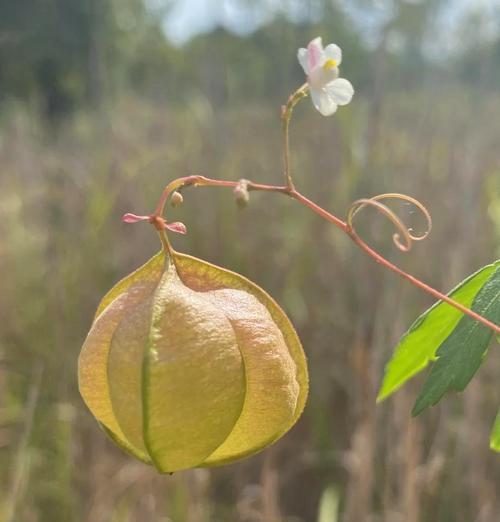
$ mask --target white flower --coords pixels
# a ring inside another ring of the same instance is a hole
[[[333,114],[339,105],[346,105],[351,101],[354,91],[352,84],[348,80],[338,77],[339,71],[338,67],[341,63],[342,59],[342,53],[341,48],[334,44],[330,44],[323,48],[321,37],[317,37],[308,44],[307,49],[301,47],[298,51],[298,60],[306,75],[311,96],[312,101],[315,107],[322,115],[327,116]]]

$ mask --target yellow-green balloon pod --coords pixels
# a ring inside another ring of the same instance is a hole
[[[128,453],[155,466],[160,472],[171,472],[194,467],[222,465],[255,453],[275,441],[292,427],[302,412],[307,397],[308,383],[306,360],[295,330],[284,313],[268,294],[247,279],[237,274],[183,254],[160,252],[142,267],[117,284],[101,301],[79,359],[79,387],[86,404],[111,438]]]

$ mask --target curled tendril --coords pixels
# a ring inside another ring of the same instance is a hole
[[[430,214],[424,205],[416,199],[406,195],[395,193],[388,193],[372,197],[359,199],[353,202],[349,209],[347,217],[347,226],[352,233],[357,234],[353,225],[353,219],[358,212],[366,206],[372,206],[391,221],[394,225],[397,231],[393,234],[393,241],[397,248],[404,252],[408,252],[411,248],[413,241],[419,241],[427,238],[431,231],[432,227],[432,219]],[[419,235],[414,234],[412,228],[407,226],[396,214],[396,213],[381,201],[387,199],[395,199],[413,204],[422,214],[425,217],[427,225],[425,232]]]

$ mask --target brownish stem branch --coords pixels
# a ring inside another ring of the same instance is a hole
[[[500,327],[472,310],[464,306],[458,302],[404,271],[386,259],[364,242],[351,227],[347,227],[346,232],[357,245],[378,263],[399,275],[409,281],[416,286],[439,300],[443,301],[454,307],[465,314],[487,326],[497,333],[500,333]]]
[[[496,332],[500,335],[500,327],[492,322],[439,291],[401,269],[386,259],[364,242],[350,225],[315,203],[299,192],[293,186],[277,186],[248,182],[247,189],[253,191],[264,191],[281,193],[290,197],[307,207],[324,219],[332,223],[349,236],[354,242],[360,248],[377,262],[410,282],[415,286],[426,292],[439,300],[443,301],[465,314]],[[166,203],[172,192],[186,186],[203,186],[234,187],[238,186],[239,181],[231,181],[211,179],[203,176],[194,175],[176,179],[166,186],[162,194],[157,208],[152,217],[158,218],[162,216]],[[164,244],[165,238],[161,238]]]

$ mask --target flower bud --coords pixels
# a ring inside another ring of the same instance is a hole
[[[244,179],[243,179],[238,182],[232,193],[235,195],[236,202],[241,209],[247,206],[249,201],[250,196],[249,194],[248,187],[249,181]]]
[[[174,191],[171,197],[170,202],[172,207],[175,207],[181,205],[183,202],[183,197],[181,193],[177,191]]]

